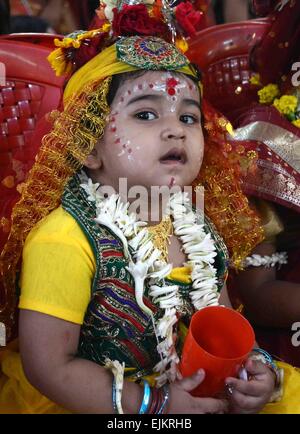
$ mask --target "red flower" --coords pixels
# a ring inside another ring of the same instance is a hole
[[[139,4],[137,5],[124,5],[121,11],[118,11],[116,7],[113,11],[114,15],[112,26],[115,36],[149,35],[150,36],[161,35],[165,33],[167,29],[165,25],[156,19],[149,16],[147,8],[144,4]]]
[[[79,49],[73,50],[74,54],[73,62],[75,66],[75,70],[77,70],[94,57],[103,49],[105,39],[107,38],[108,34],[103,32],[93,38],[85,40]]]
[[[194,9],[193,5],[189,2],[184,2],[179,4],[176,8],[175,13],[176,19],[179,24],[188,36],[192,36],[196,33],[198,24],[200,23],[203,13]]]

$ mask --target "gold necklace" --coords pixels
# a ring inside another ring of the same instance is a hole
[[[168,247],[170,244],[170,238],[173,234],[173,226],[172,221],[170,216],[165,216],[159,224],[152,226],[148,226],[147,229],[151,236],[151,240],[156,248],[160,250],[162,254],[161,257],[164,261],[168,262]]]

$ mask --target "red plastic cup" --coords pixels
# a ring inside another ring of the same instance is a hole
[[[226,377],[236,377],[242,365],[253,348],[255,340],[255,335],[253,329],[247,320],[241,315],[235,311],[225,307],[217,306],[204,308],[193,315],[183,349],[180,365],[180,371],[184,377],[192,375],[200,368],[205,370],[206,375],[204,381],[195,389],[190,393],[194,396],[203,397],[212,397],[224,391]]]

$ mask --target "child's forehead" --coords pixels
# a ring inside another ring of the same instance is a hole
[[[119,88],[117,94],[119,104],[125,102],[132,96],[138,94],[139,96],[146,95],[153,93],[159,93],[164,96],[170,101],[177,100],[180,95],[191,96],[198,99],[199,97],[199,88],[197,83],[185,75],[171,71],[147,71],[139,75],[131,78],[124,81]]]
[[[129,86],[134,86],[138,84],[143,84],[146,82],[153,85],[156,83],[167,85],[171,80],[175,83],[175,80],[179,84],[183,85],[183,84],[192,86],[192,87],[196,88],[197,84],[195,83],[187,76],[183,74],[172,71],[146,71],[126,81],[122,84]]]

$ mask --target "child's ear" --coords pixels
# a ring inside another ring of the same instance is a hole
[[[85,161],[84,164],[84,166],[91,170],[97,170],[101,168],[102,166],[102,160],[96,146],[88,156]]]

